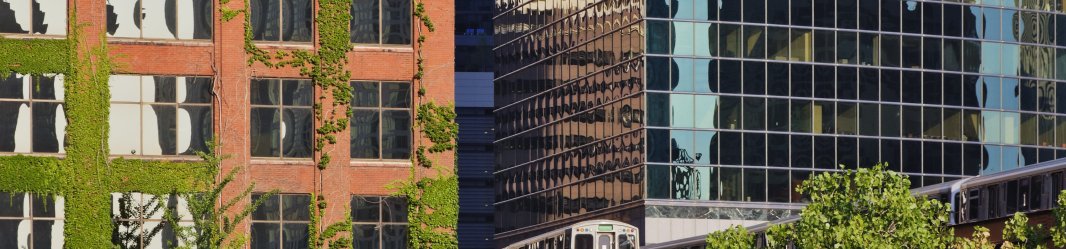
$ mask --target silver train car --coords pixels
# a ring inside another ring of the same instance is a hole
[[[1011,216],[1016,212],[1028,213],[1048,210],[1057,206],[1056,199],[1059,193],[1066,188],[1063,183],[1066,176],[1066,159],[1057,159],[1006,171],[974,177],[913,189],[913,194],[939,200],[944,203],[949,203],[951,208],[949,225],[957,225],[978,222]]]
[[[639,229],[631,225],[621,222],[609,220],[591,220],[577,223],[512,244],[503,249],[639,249]]]

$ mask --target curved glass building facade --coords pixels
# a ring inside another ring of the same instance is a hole
[[[802,207],[803,197],[791,190],[814,173],[886,163],[890,169],[906,173],[915,187],[1016,168],[1066,156],[1066,6],[1060,1],[756,0],[633,0],[575,1],[497,0],[496,43],[496,228],[498,244],[559,225],[585,219],[608,218],[630,222],[644,229],[644,245],[695,236],[733,224],[752,224],[792,214]]]

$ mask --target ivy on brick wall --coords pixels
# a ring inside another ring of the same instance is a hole
[[[20,155],[0,157],[0,174],[5,176],[0,182],[0,192],[27,192],[59,195],[65,198],[64,243],[69,246],[76,245],[80,248],[111,248],[111,192],[139,192],[153,194],[200,191],[212,181],[212,166],[199,162],[173,162],[120,159],[110,159],[108,140],[110,94],[107,81],[115,65],[109,56],[105,37],[101,34],[93,45],[83,42],[85,25],[78,23],[74,5],[68,10],[69,30],[67,39],[0,39],[0,74],[15,73],[33,75],[52,73],[65,75],[65,102],[63,106],[67,121],[64,147],[66,154],[62,157],[39,157]]]
[[[427,38],[422,32],[423,27],[429,32],[434,32],[435,28],[422,1],[417,1],[412,15],[419,20],[416,54],[416,72],[413,78],[418,83],[417,100],[416,127],[431,144],[427,145],[418,145],[415,152],[415,164],[426,169],[436,169],[436,174],[432,176],[422,176],[417,168],[412,168],[409,180],[396,184],[397,195],[405,197],[408,201],[408,248],[459,248],[456,233],[458,214],[458,181],[454,169],[448,170],[437,167],[430,155],[448,152],[455,158],[456,139],[458,135],[458,125],[455,121],[456,115],[453,105],[438,105],[426,96],[427,84],[424,79],[425,69],[425,60],[423,56],[423,48]]]

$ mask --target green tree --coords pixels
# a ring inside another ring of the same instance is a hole
[[[1003,235],[1004,243],[1003,248],[1046,249],[1046,244],[1047,232],[1040,223],[1033,227],[1028,222],[1028,218],[1024,213],[1016,212],[1013,217],[1005,222],[1004,226]]]
[[[741,226],[735,226],[728,229],[710,233],[706,239],[707,244],[706,249],[745,249],[754,247],[754,236]]]
[[[988,229],[979,225],[974,227],[975,230],[970,238],[960,238],[955,241],[952,248],[961,249],[995,249],[995,244],[989,242],[990,233]]]
[[[950,230],[946,226],[950,207],[935,200],[913,196],[910,191],[910,183],[907,177],[899,173],[885,170],[886,165],[880,164],[871,168],[819,174],[802,184],[796,191],[810,196],[810,202],[801,212],[800,220],[791,224],[785,224],[783,228],[770,229],[768,233],[773,247],[783,247],[783,241],[790,241],[800,248],[944,248],[951,244],[954,239]]]
[[[1066,247],[1066,189],[1058,194],[1057,203],[1058,204],[1053,210],[1053,214],[1056,219],[1055,225],[1050,229],[1051,233],[1051,237],[1053,242],[1056,247]]]

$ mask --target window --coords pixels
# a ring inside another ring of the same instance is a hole
[[[195,39],[211,39],[213,30],[213,1],[205,0],[157,1],[122,0],[108,0],[106,9],[107,23],[107,33],[109,37],[139,38],[150,39],[178,39],[182,40]],[[52,2],[61,3],[54,0]]]
[[[164,215],[167,209],[177,215],[179,226],[192,228],[193,224],[192,216],[189,212],[187,202],[175,195],[153,195],[138,193],[111,193],[111,211],[112,219],[117,225],[117,229],[113,231],[112,242],[123,248],[162,248],[172,245],[185,246],[183,242],[179,240],[171,224],[167,224]]]
[[[62,248],[64,239],[63,227],[64,223],[64,197],[56,197],[22,193],[14,193],[0,192],[0,248]]]
[[[0,152],[28,153],[32,152],[45,153],[64,153],[63,144],[65,136],[65,128],[67,124],[62,103],[64,99],[63,75],[30,76],[11,73],[8,77],[0,79],[0,116],[5,117],[0,120]]]
[[[353,196],[351,202],[353,225],[353,236],[355,248],[406,248],[407,238],[407,202],[405,198],[397,197]]]
[[[5,1],[0,1],[0,33],[33,34],[56,35],[66,35],[67,17],[67,1],[59,0],[7,0]]]
[[[411,43],[412,34],[411,29],[412,13],[410,0],[352,0],[351,14],[352,18],[350,22],[351,34],[351,42],[362,44],[377,44],[406,45]]]
[[[312,113],[313,93],[314,89],[311,80],[279,79],[253,79],[251,83],[251,156],[258,157],[309,158],[312,153],[313,120]]]
[[[251,8],[251,20],[253,40],[259,41],[312,42],[312,11],[311,0],[250,0]]]
[[[195,151],[203,151],[207,149],[206,143],[212,139],[212,79],[207,77],[139,76],[133,75],[112,75],[109,80],[111,91],[110,130],[109,143],[111,152],[116,155],[195,155]]]
[[[275,248],[279,249],[300,248],[306,248],[308,244],[308,226],[310,222],[310,195],[302,194],[280,194],[271,196],[252,213],[251,236],[251,248]],[[252,198],[253,202],[261,198],[261,194],[253,194]]]
[[[410,108],[411,104],[411,85],[407,82],[382,82],[352,81],[353,92],[353,116],[351,120],[351,157],[362,159],[410,159],[412,136],[411,132],[412,120]]]

